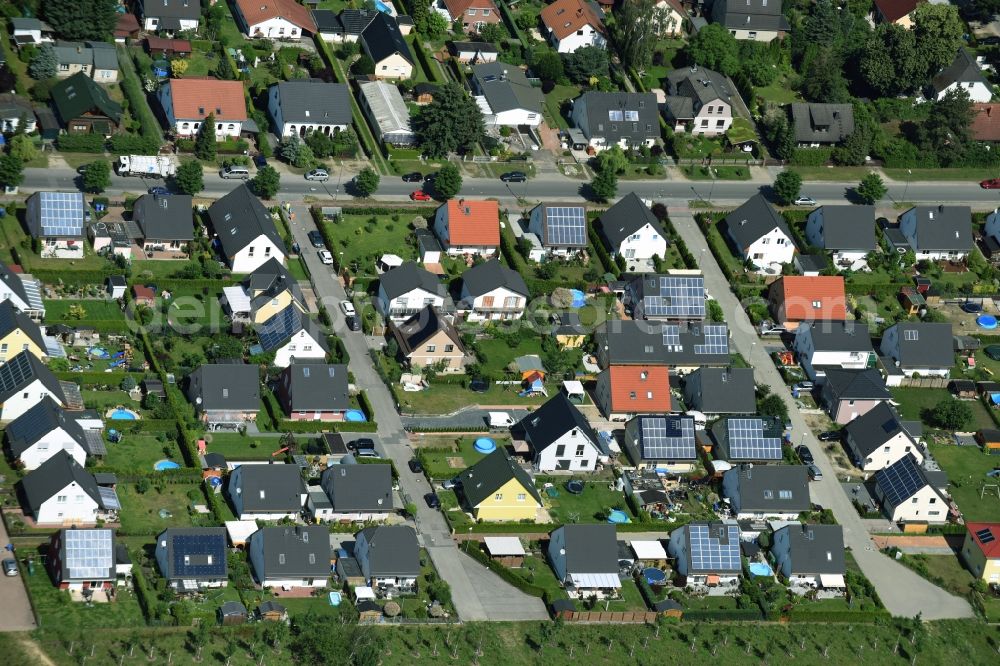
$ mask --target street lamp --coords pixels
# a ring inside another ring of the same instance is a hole
[[[906,197],[910,180],[910,176],[912,175],[912,170],[907,168],[907,176],[906,183],[904,189],[904,193],[902,198],[904,203],[906,201]]]

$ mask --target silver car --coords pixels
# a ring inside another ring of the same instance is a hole
[[[316,168],[311,170],[305,174],[305,179],[311,181],[325,182],[325,181],[329,180],[329,175],[327,171],[323,169]]]

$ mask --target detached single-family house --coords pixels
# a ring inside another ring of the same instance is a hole
[[[811,510],[808,473],[805,465],[759,465],[745,464],[735,466],[723,475],[721,495],[728,500],[730,509],[737,520],[751,520],[759,522],[766,520],[793,520],[801,513]]]
[[[899,229],[916,255],[917,261],[924,260],[937,261],[941,260],[958,261],[966,259],[974,246],[972,227],[971,207],[967,206],[926,205],[913,207],[899,217]]]
[[[471,200],[462,198],[450,200],[437,209],[433,225],[434,231],[449,256],[469,255],[479,255],[490,258],[499,252],[500,236],[498,201],[494,200]]]
[[[718,420],[710,429],[711,436],[715,443],[716,458],[733,463],[746,462],[769,463],[778,463],[783,459],[782,442],[784,426],[779,418],[771,416],[754,416],[750,417],[729,417]]]
[[[387,319],[399,322],[407,319],[428,307],[441,308],[445,303],[446,289],[438,277],[410,260],[384,273],[379,277],[379,286],[375,304],[377,310]]]
[[[61,128],[69,134],[79,134],[94,133],[109,137],[117,131],[120,125],[123,111],[121,105],[111,99],[107,91],[81,71],[51,86],[51,103]],[[45,129],[45,117],[41,116],[40,121]]]
[[[844,429],[844,442],[854,464],[865,472],[872,472],[889,467],[908,455],[913,456],[917,464],[922,464],[924,457],[923,450],[908,427],[907,422],[902,421],[894,409],[886,402],[882,402],[865,414],[850,422]]]
[[[74,528],[57,530],[50,540],[46,565],[56,586],[62,590],[80,591],[84,600],[92,598],[94,590],[107,590],[120,582],[124,582],[131,572],[132,563],[124,544],[116,543],[114,530],[106,528]]]
[[[297,41],[306,34],[316,34],[317,28],[309,9],[293,0],[235,0],[232,6],[234,17],[242,32],[252,38],[262,38]]]
[[[543,503],[530,475],[500,447],[459,474],[457,478],[462,482],[460,491],[465,500],[465,505],[473,514],[475,519],[489,522],[502,521],[534,521]]]
[[[977,580],[981,580],[990,585],[1000,584],[1000,522],[970,522],[966,524],[967,531],[961,552],[961,556],[966,566]]]
[[[86,458],[92,448],[85,432],[78,422],[57,405],[51,398],[46,397],[8,424],[5,433],[7,446],[15,463],[28,470],[33,470],[58,453],[64,451],[81,467],[85,466]]]
[[[160,533],[156,541],[155,556],[158,567],[168,586],[179,593],[194,592],[205,589],[226,587],[228,583],[227,570],[227,558],[228,554],[226,530],[224,527],[193,527],[191,528],[169,528]]]
[[[722,25],[738,40],[769,42],[782,37],[790,30],[790,26],[782,11],[782,3],[777,0],[717,0],[712,4],[713,22]]]
[[[30,195],[26,202],[25,218],[30,235],[41,242],[41,257],[46,258],[82,259],[84,255],[84,223],[88,213],[83,194],[79,192],[56,192],[42,191]]]
[[[657,24],[657,34],[665,38],[682,36],[685,32],[685,24],[688,14],[680,0],[659,0],[654,5],[654,13],[653,17]],[[615,3],[605,0],[598,0],[601,4],[612,5]]]
[[[359,83],[359,105],[374,129],[375,136],[385,144],[397,146],[410,146],[416,144],[416,136],[410,124],[410,112],[396,85],[382,81],[371,81]]]
[[[273,258],[284,265],[286,249],[283,241],[276,228],[271,214],[245,184],[241,184],[208,207],[208,215],[222,251],[234,273],[251,273]]]
[[[563,586],[570,597],[583,599],[595,596],[599,598],[619,596],[621,587],[619,573],[617,532],[614,525],[604,524],[569,524],[555,529],[550,535],[547,556],[557,579]]]
[[[40,322],[44,319],[45,307],[41,297],[42,291],[42,283],[28,275],[13,272],[5,263],[0,262],[0,302],[9,302],[19,311],[24,313],[33,321]]]
[[[25,476],[20,483],[20,495],[24,500],[22,507],[26,515],[31,515],[37,527],[80,525],[94,525],[99,520],[116,520],[120,505],[114,489],[99,486],[93,474],[86,471],[64,450],[46,460],[42,465]]]
[[[485,25],[498,23],[502,20],[494,0],[434,0],[430,8],[445,18],[451,24],[461,20],[463,33],[478,33]]]
[[[936,99],[941,100],[952,90],[964,90],[972,102],[981,103],[991,102],[993,95],[993,88],[976,61],[975,57],[964,48],[960,47],[953,62],[944,68],[932,78],[932,88]]]
[[[324,526],[299,526],[265,527],[251,535],[247,549],[252,570],[255,578],[262,588],[322,588],[327,586],[331,570],[331,548],[328,528]]]
[[[253,464],[245,463],[236,467],[229,476],[227,492],[238,520],[270,520],[295,519],[299,517],[305,504],[307,491],[298,465],[288,464]]]
[[[559,392],[540,407],[523,418],[514,429],[523,430],[525,440],[529,445],[534,468],[537,472],[564,471],[594,471],[603,454],[597,434],[577,407],[570,402],[564,393]]]
[[[320,35],[326,42],[357,42],[364,30],[375,18],[380,12],[374,8],[351,9],[347,8],[336,14],[330,10],[324,10],[316,9],[312,10],[312,15]]]
[[[287,418],[294,421],[342,421],[346,411],[350,409],[347,366],[321,363],[296,363],[286,366],[278,378],[277,397]]]
[[[115,83],[118,78],[118,66],[117,53],[113,45],[102,42],[72,42],[56,41],[53,47],[57,63],[56,76],[62,80],[81,72],[101,84]]]
[[[901,27],[912,29],[914,25],[913,14],[921,0],[874,0],[875,10],[875,17],[879,22],[892,23]]]
[[[633,260],[643,262],[651,260],[653,256],[665,257],[669,242],[662,225],[649,208],[634,192],[629,192],[600,216],[598,230],[607,250],[612,257],[622,256],[628,261]]]
[[[22,352],[27,352],[39,359],[45,359],[47,355],[46,343],[40,327],[25,314],[16,309],[10,301],[1,301],[0,306],[0,364],[4,363],[10,358]]]
[[[474,266],[463,273],[459,309],[466,313],[466,321],[512,320],[522,318],[530,293],[524,280],[518,272],[501,264],[498,260],[492,259],[488,261]]]
[[[924,471],[913,455],[907,455],[891,465],[875,472],[875,497],[881,502],[883,511],[890,520],[897,523],[924,522],[931,524],[941,524],[946,522],[949,510],[946,500],[941,493],[928,479]]]
[[[781,266],[791,262],[796,252],[792,234],[784,219],[767,200],[762,194],[756,194],[727,216],[720,224],[720,230],[729,241],[740,258],[751,261],[757,272],[781,273]]]
[[[676,133],[689,132],[694,135],[703,135],[711,137],[724,135],[733,124],[733,98],[738,95],[732,88],[728,77],[712,70],[694,65],[690,68],[673,70],[667,77],[667,95],[665,100],[664,115]]]
[[[873,368],[845,370],[830,368],[825,373],[826,377],[821,388],[821,399],[833,421],[838,424],[846,424],[863,415],[892,398],[879,371]]]
[[[227,314],[237,321],[248,321],[255,324],[262,324],[292,304],[303,313],[308,311],[304,296],[297,281],[289,274],[287,269],[279,259],[271,258],[255,269],[241,285],[223,288],[223,296],[219,299]]]
[[[44,364],[34,355],[29,352],[21,352],[0,366],[0,421],[7,422],[14,420],[48,397],[61,407],[68,407],[66,388]]]
[[[686,376],[683,389],[685,405],[689,408],[710,416],[728,414],[753,414],[756,410],[755,378],[753,368],[706,368],[697,369]]]
[[[806,586],[818,589],[842,590],[846,588],[845,576],[846,570],[845,545],[843,535],[843,528],[839,525],[807,524],[790,524],[776,530],[773,535],[771,549],[777,569],[789,584],[795,586]]]
[[[769,292],[769,306],[775,322],[789,331],[795,331],[801,323],[836,321],[845,321],[847,314],[847,307],[844,278],[840,276],[783,276],[770,285]]]
[[[604,13],[596,3],[589,0],[554,0],[556,1],[544,7],[538,16],[548,32],[549,40],[559,53],[572,53],[581,48],[589,46],[605,48],[607,44],[607,32],[603,19]]]
[[[676,414],[667,415],[640,415],[627,422],[624,433],[624,449],[633,466],[639,469],[653,469],[659,473],[684,474],[691,472],[698,460],[695,432],[695,419],[691,416]]]
[[[678,274],[646,274],[635,277],[627,284],[623,300],[627,307],[631,307],[631,316],[635,319],[670,321],[701,322],[706,316],[706,292],[703,275],[692,271],[678,271]]]
[[[303,138],[312,131],[327,135],[334,135],[350,127],[352,122],[352,112],[350,94],[347,84],[327,82],[317,79],[294,79],[271,85],[268,91],[268,111],[276,133],[282,137],[298,136]]]
[[[799,362],[809,378],[814,381],[819,377],[825,376],[827,368],[862,369],[875,366],[877,359],[872,343],[869,330],[866,324],[852,320],[824,322],[805,323],[797,327],[792,347]]]
[[[414,593],[420,573],[419,547],[415,530],[407,525],[382,525],[368,527],[357,533],[355,539],[354,556],[361,568],[362,574],[369,586],[383,595]]]
[[[198,134],[202,123],[210,114],[214,116],[216,141],[240,137],[243,125],[248,119],[244,87],[241,81],[229,81],[206,77],[192,77],[180,79],[171,79],[159,89],[157,94],[164,113],[168,129],[180,137],[193,137]]]
[[[507,63],[497,61],[478,65],[472,68],[472,89],[487,126],[509,126],[528,125],[534,127],[543,121],[543,96],[540,88],[533,87],[529,82],[523,70]]]
[[[400,358],[406,361],[409,367],[414,370],[442,366],[445,373],[463,373],[466,356],[466,350],[459,334],[452,323],[436,308],[428,306],[401,323],[390,322],[389,329],[398,346]]]
[[[187,398],[194,404],[196,413],[201,421],[207,425],[208,429],[235,428],[256,420],[257,414],[261,408],[259,367],[240,363],[203,364],[188,376]]]
[[[261,352],[275,354],[273,365],[280,368],[285,368],[297,361],[324,360],[329,352],[329,348],[326,337],[318,323],[305,314],[294,304],[290,304],[256,328]]]
[[[0,131],[7,132],[14,132],[24,123],[25,133],[32,134],[36,129],[36,117],[31,103],[23,97],[13,93],[1,93],[0,98]]]
[[[595,390],[595,401],[605,417],[612,421],[625,421],[638,414],[661,414],[673,411],[673,405],[670,391],[669,370],[665,365],[612,365],[598,373]]]
[[[607,92],[589,91],[573,101],[571,118],[575,126],[581,131],[591,147],[596,151],[616,146],[626,149],[644,146],[652,147],[660,137],[657,101],[654,93]]]
[[[313,518],[327,522],[336,521],[368,522],[386,520],[393,511],[392,481],[391,464],[343,464],[331,465],[321,474],[320,489],[325,495],[330,507],[319,512],[308,505],[313,502],[312,493],[315,487],[310,487],[310,497],[307,504]]]
[[[374,76],[378,79],[408,79],[413,76],[414,56],[403,36],[395,18],[383,12],[378,12],[361,34],[360,41],[363,50],[375,64]]]
[[[735,521],[709,523],[705,522],[693,523],[678,528],[671,532],[668,547],[668,553],[675,561],[674,565],[680,584],[688,586],[736,586],[742,571],[740,544],[740,529]]]
[[[918,376],[948,377],[951,369],[955,364],[954,340],[951,323],[917,322],[900,322],[885,330],[882,339],[880,349],[882,355],[891,359],[899,370],[907,377]]]
[[[816,147],[841,143],[854,132],[853,106],[849,104],[805,103],[796,103],[791,105],[791,117],[794,138],[799,147]]]
[[[583,206],[572,204],[543,204],[536,205],[529,214],[528,230],[539,239],[544,253],[560,257],[570,257],[584,251],[588,242],[586,211]]]
[[[684,375],[701,367],[728,367],[731,363],[728,326],[724,324],[676,324],[650,321],[612,320],[599,325],[595,332],[596,355],[602,368],[618,365],[664,365],[670,367],[673,374]]]
[[[37,45],[47,42],[53,42],[53,31],[51,27],[37,18],[25,17],[15,17],[10,19],[13,41],[18,48],[25,45]]]
[[[807,218],[805,230],[805,239],[809,245],[826,250],[832,254],[832,260],[835,267],[855,271],[868,269],[866,256],[877,249],[875,229],[875,207],[868,205],[824,205],[812,211]]]
[[[142,235],[137,240],[146,258],[166,257],[179,258],[187,256],[189,243],[193,240],[194,222],[192,196],[180,194],[162,195],[146,194],[141,196],[134,202],[133,217]]]
[[[201,15],[201,3],[196,0],[137,0],[134,4],[136,13],[142,18],[142,29],[148,32],[167,32],[174,33],[198,29]]]

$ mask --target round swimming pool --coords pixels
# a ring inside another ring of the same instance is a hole
[[[475,440],[474,447],[479,453],[492,453],[496,448],[496,444],[491,438],[482,437]]]
[[[366,418],[363,412],[359,410],[349,410],[345,413],[344,420],[350,422],[366,422]]]
[[[109,418],[113,420],[138,420],[138,414],[130,410],[123,408],[116,408],[109,413]]]
[[[614,524],[620,524],[631,523],[630,519],[627,514],[623,511],[615,509],[611,511],[608,516],[608,522]]]
[[[998,321],[997,317],[987,314],[977,316],[976,322],[979,327],[988,330],[992,330],[998,328]]]
[[[656,568],[651,567],[643,570],[643,576],[649,585],[662,584],[666,578],[665,572]]]
[[[570,289],[570,293],[572,296],[572,300],[571,307],[576,308],[582,308],[586,303],[586,296],[584,292],[580,290],[576,289]]]
[[[163,459],[164,460],[157,461],[154,465],[154,471],[162,471],[181,468],[181,466],[177,463],[171,460]]]

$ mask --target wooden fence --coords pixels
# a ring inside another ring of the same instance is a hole
[[[903,377],[900,382],[900,386],[904,387],[919,388],[946,388],[950,380],[945,377]]]
[[[568,622],[618,623],[634,623],[638,624],[655,623],[658,613],[651,611],[628,611],[616,612],[594,611],[572,611],[566,610],[556,612],[557,616]]]

